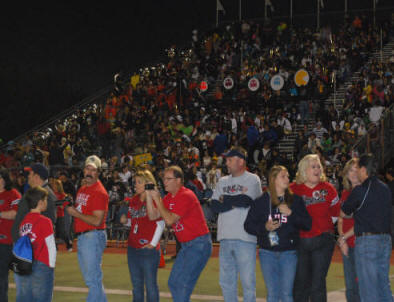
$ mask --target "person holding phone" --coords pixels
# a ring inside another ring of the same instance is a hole
[[[260,264],[267,290],[267,302],[288,302],[293,301],[293,285],[296,271],[297,261],[297,254],[296,249],[299,242],[299,230],[309,231],[312,225],[312,220],[307,211],[302,198],[292,193],[289,189],[289,175],[287,169],[283,166],[276,165],[272,167],[269,173],[269,182],[268,191],[254,201],[249,211],[244,224],[245,230],[249,233],[256,236],[260,247],[259,252]]]
[[[144,294],[144,287],[146,287],[147,302],[154,302],[159,301],[159,290],[157,282],[157,273],[160,260],[160,245],[159,243],[165,224],[158,213],[154,209],[153,199],[158,197],[157,187],[155,178],[149,170],[139,170],[135,176],[135,190],[136,194],[129,200],[128,215],[122,215],[120,219],[121,223],[126,224],[130,227],[128,242],[127,256],[130,275],[133,286],[133,301],[145,301]]]

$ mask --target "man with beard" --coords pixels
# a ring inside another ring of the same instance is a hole
[[[107,239],[105,230],[106,226],[105,222],[108,211],[109,195],[99,179],[101,165],[101,161],[97,156],[93,155],[87,158],[85,162],[84,173],[84,185],[78,190],[74,207],[66,207],[68,214],[74,217],[74,230],[77,238],[78,258],[81,272],[85,282],[89,289],[87,302],[107,302],[102,281],[102,272],[101,267],[102,257],[106,244]]]

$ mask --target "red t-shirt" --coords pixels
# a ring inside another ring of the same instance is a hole
[[[13,210],[17,211],[19,202],[21,198],[21,194],[15,189],[7,190],[0,193],[0,212],[3,212]],[[5,219],[0,217],[0,244],[12,244],[11,230],[14,220]]]
[[[48,218],[38,213],[33,213],[29,212],[24,218],[20,225],[19,232],[20,236],[28,235],[30,239],[32,244],[33,254],[33,259],[41,262],[52,268],[56,267],[55,266],[56,258],[56,247],[53,229],[52,221]]]
[[[310,231],[300,231],[300,237],[305,238],[309,238],[317,236],[325,232],[334,232],[334,225],[331,217],[339,217],[340,205],[338,195],[336,190],[333,185],[327,182],[321,182],[313,188],[310,188],[303,184],[299,184],[293,183],[289,185],[294,194],[299,195],[303,200],[308,212],[312,219],[312,227]]]
[[[181,217],[172,227],[178,240],[181,242],[191,241],[197,237],[210,233],[209,232],[201,206],[197,198],[193,192],[185,187],[181,187],[174,197],[170,192],[163,199],[164,206],[170,211]]]
[[[155,246],[159,249],[158,243],[165,226],[164,221],[160,218],[156,220],[150,220],[147,213],[146,202],[142,202],[139,195],[136,195],[131,198],[125,198],[129,201],[129,205],[127,218],[131,220],[131,226],[128,241],[128,245],[134,248],[141,248],[146,245],[150,243]]]
[[[78,211],[83,214],[88,215],[92,215],[93,211],[100,210],[105,211],[103,221],[98,227],[88,224],[81,220],[77,218],[74,219],[74,229],[76,233],[83,232],[90,230],[99,229],[106,229],[106,223],[105,223],[108,211],[109,197],[107,191],[99,180],[96,183],[90,186],[82,186],[78,191],[76,198],[75,206]]]
[[[343,233],[345,233],[351,229],[353,226],[354,228],[354,219],[352,218],[343,218],[343,223],[342,230],[343,228]],[[340,201],[340,205],[342,205],[347,199],[350,194],[351,190],[343,190],[342,193]],[[353,235],[346,240],[349,247],[355,247],[355,235]]]

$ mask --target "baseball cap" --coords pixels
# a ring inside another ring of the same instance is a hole
[[[101,169],[101,160],[96,155],[92,155],[88,157],[85,162],[85,167],[89,165],[90,165],[97,169]]]
[[[232,148],[230,151],[224,154],[225,157],[238,157],[242,159],[246,160],[247,156],[246,152],[241,148]]]
[[[49,176],[49,172],[48,170],[43,164],[39,163],[36,163],[29,167],[25,167],[24,170],[25,171],[29,172],[32,171],[40,176],[41,179],[46,180],[47,180]]]

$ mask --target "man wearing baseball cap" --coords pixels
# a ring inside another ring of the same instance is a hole
[[[36,163],[31,166],[24,168],[24,171],[28,173],[28,183],[31,188],[39,186],[43,188],[48,192],[47,203],[47,207],[46,211],[42,212],[43,215],[51,219],[53,225],[56,225],[56,203],[57,199],[51,188],[49,186],[48,182],[49,172],[47,167],[40,163]],[[26,214],[30,211],[27,201],[23,197],[18,208],[17,214],[12,227],[12,236],[14,243],[19,237],[19,227]]]
[[[109,195],[99,179],[101,165],[101,161],[97,156],[93,155],[87,158],[85,162],[84,172],[84,185],[78,190],[74,207],[67,207],[66,210],[70,215],[74,217],[74,230],[77,237],[78,258],[80,269],[86,285],[90,289],[87,298],[86,302],[107,302],[102,281],[103,276],[101,267],[102,259],[102,255],[106,246],[107,237],[105,228],[106,228],[105,222],[108,211]]]
[[[262,194],[261,182],[258,176],[247,171],[246,170],[247,153],[242,147],[235,147],[225,154],[227,167],[229,175],[220,178],[213,193],[212,198],[211,209],[218,213],[217,234],[217,239],[220,243],[219,263],[220,263],[219,281],[225,301],[237,301],[238,293],[238,272],[240,277],[243,289],[243,297],[245,302],[256,302],[256,291],[255,293],[256,281],[255,269],[256,263],[256,246],[257,238],[247,233],[244,228],[244,223],[248,213],[251,203]]]

